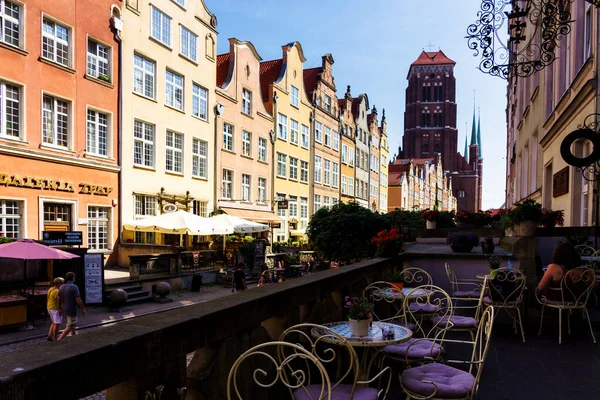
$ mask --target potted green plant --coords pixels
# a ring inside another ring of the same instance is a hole
[[[493,237],[489,236],[482,241],[480,242],[483,254],[493,254],[495,247],[493,240]]]
[[[507,232],[507,235],[512,236],[533,236],[537,227],[542,219],[543,213],[541,206],[542,205],[531,199],[527,199],[519,203],[515,204],[514,208],[507,213],[509,220],[509,226],[512,227],[512,232]]]
[[[461,231],[457,232],[450,232],[447,238],[447,242],[450,246],[454,252],[471,252],[474,246],[479,245],[479,236],[471,232],[465,231]]]
[[[496,271],[500,266],[503,260],[500,256],[493,256],[487,259],[490,269],[490,277],[491,279],[495,278],[497,271]]]
[[[541,225],[546,228],[552,228],[557,226],[557,225],[562,227],[564,224],[564,210],[560,210],[542,209],[542,216],[540,222]]]
[[[372,318],[373,304],[369,302],[367,298],[363,297],[355,297],[345,296],[345,306],[348,310],[348,315],[351,335],[357,337],[368,336],[369,328]]]
[[[401,271],[396,271],[396,270],[392,273],[391,278],[391,282],[390,282],[395,289],[401,292],[403,288],[403,276]]]
[[[434,210],[427,209],[422,212],[421,217],[422,219],[426,220],[426,225],[427,229],[434,229],[437,227],[437,223],[439,219],[440,212],[439,211],[434,209]]]

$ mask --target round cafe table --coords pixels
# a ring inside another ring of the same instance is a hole
[[[420,289],[413,291],[414,288],[407,287],[403,287],[401,291],[395,288],[389,288],[384,291],[384,296],[390,298],[395,299],[402,300],[408,296],[411,299],[426,297],[430,295],[432,291],[425,289]]]
[[[359,337],[351,335],[349,321],[336,322],[323,324],[321,325],[332,330],[342,337],[353,347],[363,348],[364,352],[359,364],[361,380],[368,380],[372,365],[380,351],[386,346],[405,342],[412,338],[412,331],[402,326],[384,322],[373,322],[370,328],[367,336]],[[336,338],[328,334],[327,330],[320,327],[316,327],[311,330],[311,335],[315,338],[323,337],[322,341],[341,346],[341,342]],[[385,328],[394,330],[394,337],[383,337],[382,333]],[[373,354],[369,356],[370,349]]]

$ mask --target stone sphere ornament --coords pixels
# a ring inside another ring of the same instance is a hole
[[[111,291],[109,298],[112,305],[118,307],[124,306],[128,298],[128,294],[122,289],[115,289]]]
[[[159,296],[164,297],[168,296],[171,292],[171,285],[167,282],[160,282],[156,284],[156,292]]]

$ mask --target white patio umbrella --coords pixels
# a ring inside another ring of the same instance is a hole
[[[212,225],[208,218],[204,218],[182,210],[178,211],[149,217],[126,224],[124,224],[124,228],[128,230],[174,234],[204,235],[211,234],[220,234],[233,233],[233,229],[231,232],[224,232],[212,233],[211,229]]]
[[[258,223],[241,218],[233,216],[226,214],[220,214],[209,218],[214,228],[218,230],[231,230],[237,233],[242,233],[263,232],[269,230],[269,226],[264,224]]]

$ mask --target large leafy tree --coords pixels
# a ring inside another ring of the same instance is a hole
[[[307,233],[311,247],[328,260],[337,260],[348,261],[352,259],[357,259],[374,255],[376,248],[370,241],[379,231],[389,228],[389,224],[383,216],[373,212],[355,202],[350,203],[339,203],[330,210],[322,208],[314,214],[308,226]]]

